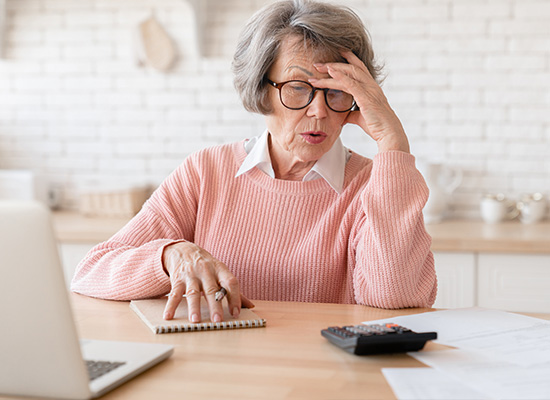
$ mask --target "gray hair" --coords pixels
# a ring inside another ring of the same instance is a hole
[[[290,36],[302,37],[304,46],[310,46],[316,51],[329,55],[336,61],[344,61],[340,54],[343,49],[351,51],[364,62],[374,79],[378,81],[380,78],[381,66],[376,65],[369,35],[359,16],[349,8],[310,0],[286,0],[273,3],[261,9],[252,16],[240,35],[232,64],[235,88],[239,94],[245,108],[249,111],[266,115],[272,112],[265,76],[277,57],[280,46],[284,39]]]

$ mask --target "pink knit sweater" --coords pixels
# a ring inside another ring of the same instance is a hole
[[[170,291],[170,282],[162,266],[162,252],[166,245],[183,240],[194,242],[227,265],[239,281],[243,294],[252,299],[311,302],[357,303],[384,308],[425,307],[433,305],[436,294],[436,278],[432,254],[430,250],[431,239],[424,227],[422,209],[428,197],[428,189],[410,154],[396,151],[380,153],[371,160],[353,153],[346,166],[343,194],[338,195],[323,179],[301,182],[272,179],[256,168],[235,179],[235,174],[247,155],[241,142],[207,149],[191,155],[164,181],[136,216],[120,231],[107,241],[94,247],[79,265],[72,282],[72,291],[100,298],[125,300],[160,296]]]

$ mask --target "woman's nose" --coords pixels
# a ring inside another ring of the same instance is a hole
[[[307,112],[307,116],[317,118],[317,119],[326,118],[328,114],[328,107],[325,100],[324,92],[321,90],[317,90],[314,95],[312,102],[308,105]]]

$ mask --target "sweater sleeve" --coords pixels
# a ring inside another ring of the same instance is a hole
[[[381,152],[374,157],[370,180],[361,194],[361,202],[364,214],[360,216],[355,237],[353,241],[355,264],[353,276],[355,299],[357,303],[383,308],[430,307],[435,301],[437,286],[433,255],[430,250],[431,239],[424,226],[422,210],[428,198],[429,191],[422,176],[416,168],[414,157],[407,153],[397,151]]]
[[[163,269],[162,260],[163,249],[168,245],[182,240],[193,241],[197,207],[198,179],[189,162],[185,162],[177,170],[173,172],[153,194],[140,211],[131,221],[110,239],[92,248],[77,267],[71,285],[71,291],[94,297],[117,300],[127,300],[156,297],[169,292],[170,288],[169,278]]]

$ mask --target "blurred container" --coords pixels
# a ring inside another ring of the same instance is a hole
[[[521,196],[520,201],[518,201],[517,206],[520,213],[520,221],[527,224],[531,224],[536,223],[541,221],[545,218],[547,209],[547,203],[545,197],[542,193],[533,193],[531,194],[526,194]]]
[[[117,191],[95,192],[85,192],[80,194],[79,210],[83,215],[91,217],[133,217],[140,209],[151,193],[149,188],[132,188]]]
[[[482,219],[488,223],[497,223],[516,218],[520,214],[515,202],[509,199],[502,193],[497,194],[485,194],[480,203],[480,210]]]
[[[452,197],[453,192],[456,190],[462,181],[463,175],[461,170],[437,163],[431,163],[418,161],[417,166],[425,180],[430,192],[428,200],[423,210],[425,223],[439,223],[446,217]]]

